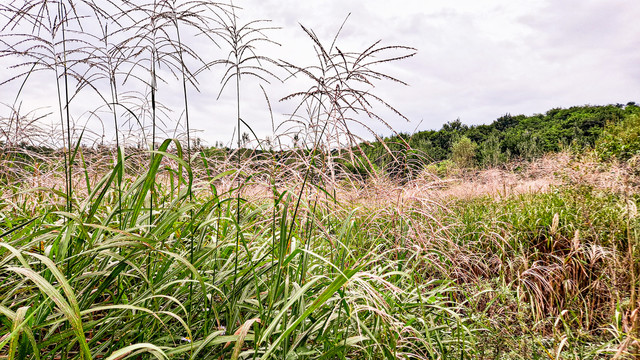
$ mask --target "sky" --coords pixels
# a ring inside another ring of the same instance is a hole
[[[263,44],[259,49],[262,54],[300,64],[311,64],[314,60],[314,47],[300,25],[313,30],[324,44],[329,44],[348,15],[337,44],[344,51],[361,51],[380,39],[382,45],[401,45],[416,48],[416,55],[408,59],[384,65],[380,69],[406,82],[407,86],[387,81],[377,82],[371,90],[405,115],[408,121],[384,109],[380,112],[396,132],[409,132],[440,128],[444,123],[458,119],[467,124],[489,123],[506,113],[532,115],[554,108],[588,104],[595,105],[640,101],[640,47],[637,42],[640,30],[640,1],[623,0],[546,0],[526,1],[498,0],[399,0],[395,1],[375,0],[235,0],[241,22],[257,19],[270,19],[270,25],[279,29],[268,32],[269,37],[282,45]],[[229,143],[235,130],[235,91],[228,87],[216,101],[221,81],[213,74],[206,74],[200,80],[200,93],[190,90],[191,127],[199,130],[197,135],[209,144],[219,141]],[[291,92],[306,89],[309,85],[303,78],[283,83],[262,84],[268,95],[273,115],[273,122],[263,93],[256,82],[248,81],[242,83],[242,117],[260,137],[271,135],[272,127],[285,120],[295,107],[295,103],[277,101]],[[55,90],[49,80],[33,78],[31,87],[20,96],[24,108],[53,106],[44,99]],[[177,85],[160,88],[159,97],[171,104],[179,104],[181,94]],[[369,119],[367,125],[377,134],[388,136],[393,132],[378,121]],[[0,87],[1,103],[12,103],[15,87]],[[13,73],[7,67],[7,58],[0,61],[1,82]],[[355,130],[366,139],[373,139],[373,134],[355,126]],[[94,130],[110,132],[110,124],[103,124]],[[203,54],[219,50],[203,46]]]
[[[408,83],[407,87],[391,83],[378,84],[376,91],[410,119],[409,123],[397,118],[390,119],[396,131],[411,132],[415,130],[436,129],[446,122],[459,118],[465,124],[489,123],[506,113],[527,115],[544,112],[552,108],[588,104],[623,103],[640,100],[640,49],[637,42],[640,31],[640,2],[613,0],[516,1],[506,0],[476,0],[436,1],[432,0],[368,1],[350,0],[324,1],[267,0],[245,7],[258,15],[273,19],[275,24],[282,27],[282,42],[304,48],[307,42],[297,23],[313,28],[321,39],[330,40],[346,15],[351,13],[340,38],[361,47],[379,39],[386,45],[406,45],[417,49],[416,57],[395,63],[390,72]],[[385,127],[376,126],[382,132]]]

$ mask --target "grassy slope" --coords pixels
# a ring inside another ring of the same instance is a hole
[[[84,169],[77,168],[73,211],[64,212],[60,164],[39,159],[5,163],[0,220],[0,354],[13,358],[114,358],[142,353],[161,358],[466,358],[599,358],[636,350],[633,340],[637,335],[637,235],[638,174],[636,168],[637,117],[633,114],[604,130],[593,151],[580,157],[570,154],[550,155],[536,162],[480,171],[450,168],[446,178],[438,178],[428,171],[399,185],[382,177],[364,182],[344,181],[326,188],[305,184],[305,165],[286,166],[273,160],[245,160],[239,169],[253,180],[236,189],[237,164],[212,157],[207,165],[196,160],[193,170],[177,156],[162,152],[146,167],[143,154],[134,153],[110,170],[102,153],[81,156]],[[155,200],[153,213],[148,210],[152,192]],[[310,180],[323,179],[312,173]]]

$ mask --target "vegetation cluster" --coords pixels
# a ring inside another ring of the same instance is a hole
[[[498,166],[518,160],[531,161],[545,154],[568,150],[578,152],[597,148],[603,157],[626,160],[638,153],[637,117],[640,116],[640,108],[632,101],[625,105],[621,104],[601,106],[585,105],[563,109],[559,108],[550,110],[543,114],[536,114],[531,116],[507,114],[486,125],[465,125],[459,119],[445,124],[440,130],[421,131],[413,134],[399,134],[395,136],[384,138],[384,142],[377,141],[362,147],[367,157],[380,168],[398,169],[400,177],[415,176],[421,172],[426,164],[440,163],[436,170],[442,175],[448,168],[455,166],[462,168],[478,167],[485,168]]]

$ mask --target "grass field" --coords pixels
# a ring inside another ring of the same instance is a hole
[[[375,92],[383,81],[406,84],[382,70],[417,53],[414,48],[377,42],[357,51],[337,47],[343,22],[332,39],[319,39],[314,30],[301,26],[318,63],[305,66],[263,56],[259,44],[271,44],[269,22],[260,20],[241,21],[236,6],[208,1],[38,0],[1,3],[2,25],[0,59],[14,63],[0,85],[15,89],[15,97],[3,99],[0,117],[0,359],[428,359],[577,359],[640,358],[640,318],[638,302],[638,210],[639,194],[637,105],[614,106],[617,124],[588,133],[602,136],[591,148],[564,140],[583,131],[570,124],[558,142],[553,133],[545,140],[566,151],[540,157],[534,133],[519,134],[531,141],[519,146],[531,162],[503,153],[495,135],[492,147],[481,147],[491,168],[474,169],[477,144],[450,131],[445,146],[454,148],[450,159],[435,164],[412,150],[402,136],[391,150],[370,124],[392,129],[386,115],[409,120]],[[232,143],[208,148],[193,136],[189,110],[205,106],[190,102],[201,82],[220,82],[219,94],[234,109]],[[292,79],[290,93],[280,100],[292,109],[284,119],[274,119],[267,83]],[[247,107],[267,107],[273,136],[261,140],[242,116]],[[54,110],[27,109],[23,102],[29,91],[39,91],[36,79],[56,90],[49,95],[57,100]],[[362,133],[371,135],[391,166],[365,155]],[[264,104],[244,103],[244,91],[250,87],[264,95]],[[592,123],[587,106],[583,114],[580,124]]]
[[[159,358],[541,358],[605,358],[635,350],[636,315],[630,311],[636,297],[637,194],[632,187],[602,188],[600,177],[620,174],[620,183],[635,179],[629,168],[614,165],[598,170],[590,163],[565,154],[539,161],[518,174],[498,169],[474,174],[475,181],[460,178],[422,180],[400,186],[386,179],[365,183],[344,183],[328,188],[293,182],[270,185],[253,181],[238,189],[229,186],[233,173],[223,173],[211,182],[201,166],[196,174],[169,153],[160,167],[122,180],[122,193],[115,186],[118,170],[104,173],[99,181],[89,181],[90,191],[78,187],[71,212],[64,210],[64,193],[48,188],[32,188],[28,182],[4,185],[2,201],[2,275],[0,305],[3,317],[2,353],[11,358],[114,358],[146,352]],[[545,189],[503,193],[539,174],[540,166],[565,162]],[[458,197],[455,188],[467,184],[479,190]],[[155,191],[156,207],[149,211],[149,192]],[[195,179],[191,199],[188,192],[190,175]],[[495,180],[498,171],[510,185]]]

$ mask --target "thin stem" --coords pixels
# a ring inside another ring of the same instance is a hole
[[[173,6],[174,23],[176,31],[178,46],[178,53],[181,69],[183,97],[187,140],[187,162],[190,172],[191,168],[191,154],[190,135],[189,112],[186,75],[186,68],[183,56],[183,50],[178,21],[175,12],[175,0]],[[193,305],[193,282],[190,282],[189,287],[189,300],[190,304],[188,321],[191,322]],[[194,260],[194,237],[190,236],[189,252],[190,258],[190,263],[193,264]],[[189,202],[191,203],[193,199],[191,184],[189,184],[188,190]],[[189,210],[190,219],[193,219],[193,209]],[[194,278],[193,274],[191,274],[192,281]],[[207,301],[206,296],[203,301]],[[206,303],[204,308],[207,308]]]
[[[236,286],[238,262],[239,241],[241,228],[240,222],[241,218],[240,209],[240,189],[241,185],[240,172],[239,172],[241,163],[240,159],[241,153],[241,129],[240,106],[240,71],[238,55],[236,51],[236,94],[237,116],[237,143],[238,149],[237,164],[238,176],[237,174],[238,183],[236,196],[237,206],[237,215],[236,213],[237,228],[235,250],[234,278],[233,285],[234,293],[236,290]]]

